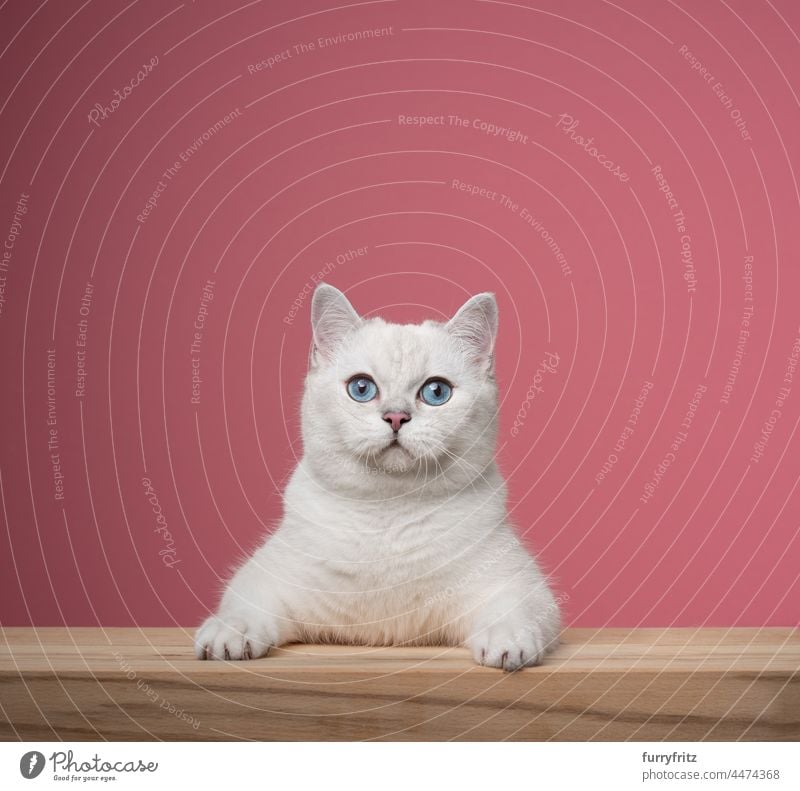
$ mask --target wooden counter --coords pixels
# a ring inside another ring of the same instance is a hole
[[[277,650],[265,659],[247,662],[203,662],[193,659],[190,629],[0,628],[0,736],[6,740],[162,740],[221,739],[274,740],[665,740],[800,740],[800,630],[785,628],[755,629],[571,629],[565,633],[562,646],[540,667],[509,674],[473,665],[466,650],[434,648],[366,648],[296,645]]]

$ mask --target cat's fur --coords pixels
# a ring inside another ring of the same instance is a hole
[[[377,318],[362,320],[339,290],[322,283],[315,292],[312,305],[314,348],[302,403],[302,430],[304,453],[285,490],[283,523],[230,580],[216,615],[209,617],[195,635],[198,658],[247,659],[265,656],[271,647],[295,641],[381,645],[466,644],[477,663],[510,670],[536,664],[557,641],[560,625],[559,608],[543,574],[507,522],[505,483],[494,462],[498,397],[492,367],[498,308],[492,294],[479,294],[468,301],[448,323],[392,324]],[[435,375],[453,383],[451,400],[440,406],[430,406],[417,397],[422,383]],[[345,385],[354,374],[369,374],[380,389],[377,399],[361,404],[349,397]],[[387,410],[406,410],[412,418],[396,434],[382,416]]]

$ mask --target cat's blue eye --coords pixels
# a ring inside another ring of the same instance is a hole
[[[371,378],[362,375],[354,377],[348,381],[347,386],[348,393],[353,400],[360,402],[368,402],[375,398],[378,392],[377,386]]]
[[[443,380],[439,379],[432,379],[425,383],[421,389],[419,395],[424,402],[432,406],[438,406],[444,404],[450,399],[452,392],[452,388],[450,384]]]

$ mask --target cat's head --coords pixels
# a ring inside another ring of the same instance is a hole
[[[313,295],[311,314],[314,347],[303,400],[303,441],[310,463],[333,474],[330,465],[342,465],[343,474],[363,472],[401,478],[440,475],[449,471],[458,478],[478,476],[494,455],[497,402],[493,357],[497,326],[497,306],[493,294],[483,293],[470,298],[447,323],[427,321],[417,325],[392,324],[380,318],[361,319],[342,292],[327,284],[320,284]]]

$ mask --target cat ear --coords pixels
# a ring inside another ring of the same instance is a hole
[[[475,295],[466,302],[446,325],[447,330],[462,343],[469,358],[486,370],[490,370],[493,364],[493,354],[498,324],[498,308],[494,294],[486,292]]]
[[[334,287],[325,283],[320,283],[314,292],[311,308],[311,319],[315,350],[327,359],[331,359],[336,349],[346,335],[361,324],[361,319],[343,293]]]

